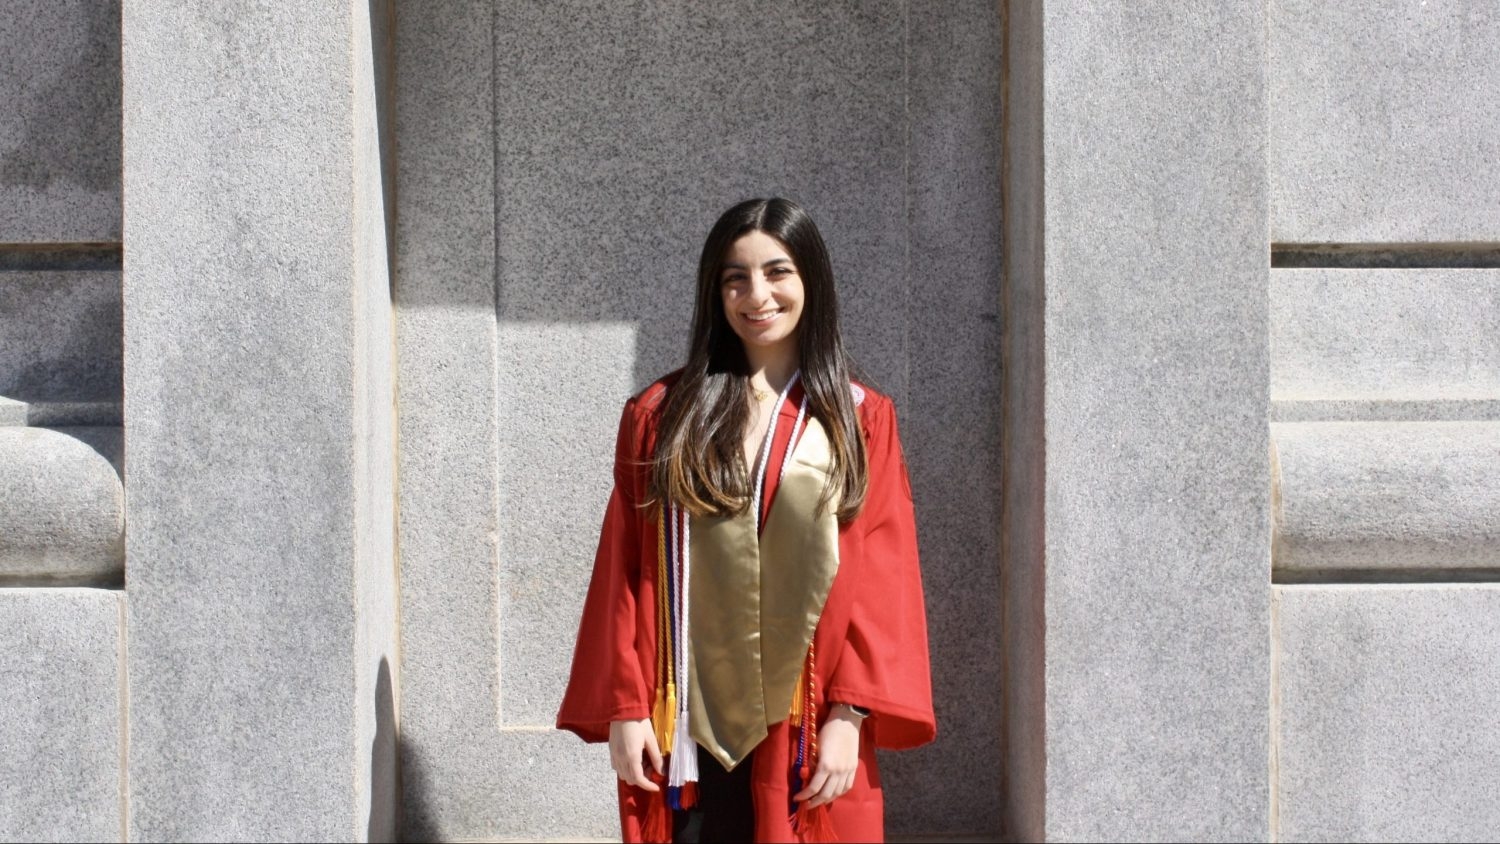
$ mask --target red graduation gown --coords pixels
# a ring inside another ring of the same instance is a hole
[[[870,708],[862,729],[859,766],[853,788],[828,806],[835,833],[841,841],[883,841],[883,800],[874,748],[904,749],[930,742],[935,735],[925,618],[911,493],[890,398],[859,386],[857,412],[867,445],[869,485],[865,505],[857,517],[839,528],[839,567],[814,636],[819,721],[831,700]],[[580,624],[569,681],[556,722],[589,742],[608,741],[610,721],[650,718],[656,681],[656,583],[657,525],[651,510],[637,505],[645,499],[660,405],[675,373],[652,384],[625,404],[617,437],[614,480]],[[797,732],[785,719],[773,726],[752,757],[752,790],[760,842],[797,841],[787,817]],[[765,485],[765,508],[772,500],[802,394],[798,384],[779,413]],[[620,782],[619,806],[624,842],[640,842],[652,794]]]

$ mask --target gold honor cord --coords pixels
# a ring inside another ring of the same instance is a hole
[[[728,769],[734,769],[766,736],[771,725],[788,718],[800,671],[839,565],[836,500],[814,515],[832,464],[828,436],[817,420],[809,416],[769,511],[763,531],[757,538],[756,515],[749,510],[731,517],[692,517],[690,532],[690,566],[689,724],[692,737]]]

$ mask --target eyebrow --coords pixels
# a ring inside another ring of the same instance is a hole
[[[769,268],[775,265],[783,263],[793,263],[789,257],[781,257],[765,262],[761,268]],[[734,262],[726,262],[723,269],[736,269],[740,270],[747,269],[746,265]]]

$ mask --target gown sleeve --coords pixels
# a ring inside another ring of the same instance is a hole
[[[902,750],[932,741],[936,728],[932,702],[928,641],[912,495],[898,434],[894,408],[889,399],[881,396],[868,410],[866,422],[868,458],[868,486],[865,506],[855,520],[863,531],[862,548],[847,632],[826,692],[826,700],[867,707],[872,711],[867,727],[872,730],[876,747]]]
[[[623,412],[617,438],[613,489],[607,505],[593,569],[582,612],[569,680],[557,717],[557,728],[574,732],[589,743],[608,740],[610,721],[649,718],[653,677],[646,677],[642,654],[649,651],[649,641],[655,632],[642,630],[641,603],[641,589],[641,557],[644,511],[637,505],[644,493],[645,467],[645,433],[637,398],[629,401]]]

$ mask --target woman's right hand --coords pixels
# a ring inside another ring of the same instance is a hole
[[[612,721],[610,725],[609,744],[612,767],[620,779],[628,784],[653,792],[659,791],[659,787],[648,778],[644,770],[643,754],[649,757],[652,768],[661,776],[664,772],[663,760],[650,719]]]

